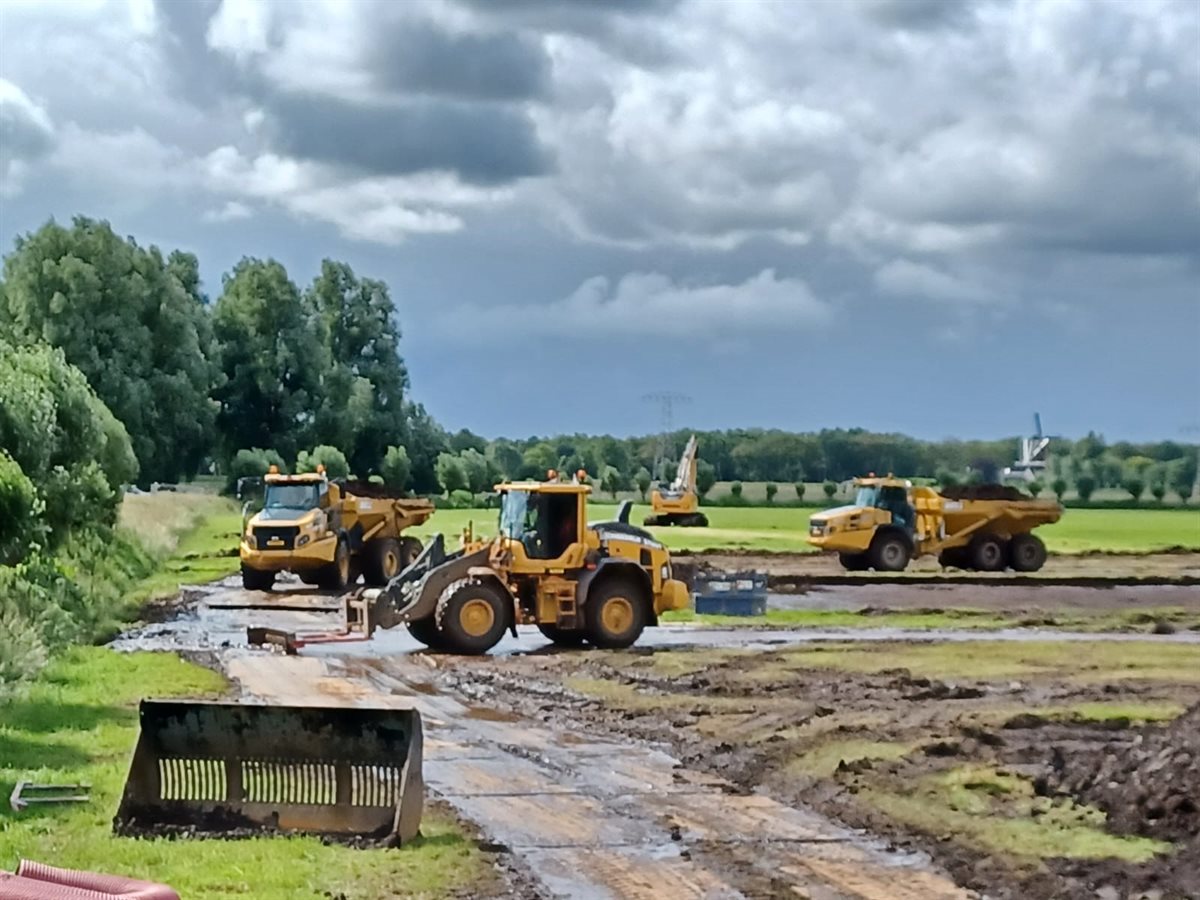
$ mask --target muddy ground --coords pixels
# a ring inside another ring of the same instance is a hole
[[[904,573],[848,573],[839,563],[836,554],[735,552],[709,551],[691,554],[678,552],[672,554],[676,567],[686,573],[691,566],[703,565],[730,571],[751,569],[768,573],[770,588],[777,591],[804,587],[814,582],[843,581],[849,583],[894,582],[908,580],[944,579],[952,583],[996,583],[1031,584],[1048,581],[1087,586],[1144,581],[1149,583],[1182,582],[1200,583],[1200,552],[1181,550],[1177,552],[1141,554],[1092,553],[1050,556],[1044,568],[1037,573],[1021,574],[1010,572],[982,573],[942,568],[932,556],[913,560]]]
[[[1189,794],[1171,799],[1174,828],[1168,834],[1120,800],[1107,814],[1119,827],[1106,825],[1105,802],[1085,773],[1071,782],[1062,771],[1088,772],[1123,747],[1138,746],[1164,726],[1142,724],[1139,717],[1168,718],[1200,700],[1200,650],[1185,646],[1171,656],[1152,646],[1111,653],[1049,645],[1043,653],[980,644],[961,653],[884,644],[865,652],[855,643],[769,652],[663,650],[468,659],[437,658],[440,678],[479,703],[582,730],[668,744],[683,764],[722,776],[747,791],[761,791],[786,803],[800,804],[901,846],[926,852],[960,884],[997,898],[1200,898],[1200,813]],[[1134,770],[1160,762],[1160,753],[1134,758]],[[1159,742],[1169,757],[1181,739]]]

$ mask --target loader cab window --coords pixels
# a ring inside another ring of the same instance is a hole
[[[269,510],[273,509],[295,511],[308,510],[318,507],[320,489],[318,485],[314,484],[269,484],[266,489],[264,507]]]
[[[503,495],[500,516],[500,531],[503,536],[519,539],[529,557],[535,559],[555,559],[562,555],[577,538],[578,495],[569,493],[533,493],[510,491]]]

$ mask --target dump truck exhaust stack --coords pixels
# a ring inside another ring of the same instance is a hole
[[[363,839],[386,844],[404,843],[417,836],[423,805],[422,751],[423,737],[419,711],[410,709],[243,705],[234,703],[143,700],[140,707],[141,730],[114,828],[119,834],[166,834],[179,831],[225,837],[263,830],[317,834],[340,839]]]

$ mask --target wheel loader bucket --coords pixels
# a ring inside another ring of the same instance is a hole
[[[156,835],[185,832],[221,836],[242,836],[261,831],[298,832],[392,844],[407,842],[417,835],[423,806],[422,750],[423,736],[419,711],[410,709],[245,705],[233,703],[142,700],[140,707],[140,732],[114,827],[118,834]]]

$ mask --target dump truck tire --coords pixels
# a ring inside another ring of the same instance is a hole
[[[407,628],[412,637],[427,647],[434,650],[446,650],[446,642],[438,628],[435,617],[431,617],[408,623]]]
[[[421,542],[415,538],[405,537],[400,540],[400,551],[402,570],[412,564],[420,555],[423,549]]]
[[[579,629],[564,629],[554,625],[538,623],[537,627],[541,634],[557,646],[570,647],[577,647],[582,645],[586,639],[586,633]]]
[[[585,606],[586,634],[588,639],[594,646],[604,649],[622,649],[630,646],[637,640],[645,627],[647,616],[647,604],[643,588],[627,577],[609,578],[589,590]]]
[[[272,589],[276,575],[276,572],[258,570],[242,565],[241,570],[243,588],[247,590],[255,590],[268,591]]]
[[[321,576],[319,571],[314,570],[297,573],[299,578],[304,584],[311,585],[319,585]]]
[[[968,549],[969,560],[972,567],[979,571],[999,571],[1005,568],[1007,560],[1005,541],[997,535],[989,533],[984,533],[976,536],[971,542]]]
[[[322,569],[321,574],[320,585],[326,589],[343,590],[351,583],[351,562],[349,548],[344,539],[339,539],[335,552],[334,560]]]
[[[875,537],[868,552],[868,558],[871,565],[876,571],[904,571],[911,557],[911,547],[908,541],[900,534],[893,532],[885,532]]]
[[[393,538],[382,538],[368,543],[363,564],[363,574],[367,584],[375,586],[385,586],[406,567],[401,542]]]
[[[952,568],[967,569],[970,565],[966,557],[965,548],[959,547],[942,550],[938,556],[938,562],[944,568]]]
[[[485,581],[464,580],[450,584],[439,600],[435,619],[446,650],[466,655],[478,655],[488,652],[503,636],[509,624],[511,601],[501,593],[499,588]]]
[[[1009,543],[1008,549],[1010,566],[1016,571],[1023,572],[1031,572],[1040,570],[1046,562],[1047,552],[1045,545],[1037,536],[1029,533],[1022,533],[1014,536]]]
[[[838,556],[840,564],[848,571],[864,571],[870,567],[870,562],[866,553],[859,553],[839,552]]]

